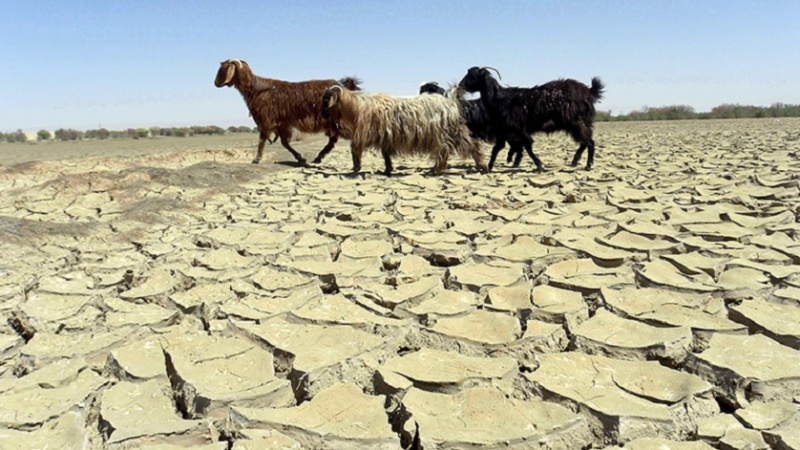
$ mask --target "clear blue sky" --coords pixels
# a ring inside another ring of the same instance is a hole
[[[800,103],[800,1],[646,1],[436,1],[202,1],[140,0],[136,1],[4,0],[0,5],[0,131],[99,127],[179,126],[196,124],[253,125],[240,95],[233,89],[216,89],[212,82],[222,59],[244,58],[258,75],[294,81],[356,74],[363,79],[366,91],[414,95],[421,81],[457,82],[472,65],[489,65],[501,70],[505,84],[529,86],[566,76],[588,83],[592,76],[600,76],[607,86],[607,95],[597,109],[626,112],[646,106],[685,104],[703,112],[721,103],[768,105],[774,102]]]

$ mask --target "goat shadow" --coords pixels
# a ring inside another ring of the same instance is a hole
[[[481,173],[472,165],[451,165],[440,175],[436,175],[432,173],[431,169],[426,169],[414,167],[400,166],[395,167],[389,178],[397,179],[401,179],[417,175],[421,175],[427,177],[445,177],[477,174]],[[315,169],[315,173],[325,176],[338,176],[348,179],[364,179],[368,176],[378,176],[385,177],[383,170],[362,171],[357,173],[347,170],[342,170],[330,167],[321,167],[312,165],[308,168]]]
[[[385,177],[383,170],[365,171],[363,170],[359,172],[355,173],[350,170],[343,170],[332,168],[313,167],[312,165],[311,169],[314,169],[315,174],[322,175],[326,177],[340,177],[346,179],[365,179],[369,176],[378,176]],[[415,173],[398,172],[396,168],[389,178],[395,178],[399,179],[411,176]]]
[[[297,168],[310,168],[314,166],[307,164],[309,163],[303,164],[302,164],[295,160],[283,160],[281,161],[273,161],[274,164],[290,167]]]

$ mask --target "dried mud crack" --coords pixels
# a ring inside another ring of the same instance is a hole
[[[363,176],[348,176],[349,153],[339,148],[320,166],[296,168],[270,162],[251,166],[252,149],[223,149],[143,156],[130,159],[95,158],[0,167],[0,366],[0,447],[8,448],[399,449],[499,448],[536,449],[800,449],[800,182],[799,142],[791,131],[800,121],[788,118],[780,123],[767,120],[597,124],[598,157],[592,172],[567,168],[572,142],[560,136],[537,138],[537,150],[552,168],[544,173],[499,166],[482,176],[457,163],[441,177],[425,176],[429,161],[405,159],[390,179],[379,174],[381,158],[368,155]],[[312,138],[299,145],[308,155],[323,145],[324,138]]]

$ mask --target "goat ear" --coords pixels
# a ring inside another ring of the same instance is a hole
[[[333,89],[332,91],[331,89],[331,94],[328,100],[328,107],[331,107],[337,104],[339,100],[340,95],[340,91],[338,90]]]
[[[236,70],[236,65],[232,63],[229,63],[227,67],[227,72],[225,80],[225,81],[221,84],[226,85],[231,82]]]
[[[327,90],[330,94],[329,106],[332,106],[336,104],[339,100],[342,94],[343,90],[342,86],[335,85],[330,87]]]

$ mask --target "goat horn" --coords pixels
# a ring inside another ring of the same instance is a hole
[[[341,92],[343,92],[343,90],[342,86],[337,85],[333,85],[328,88],[328,91],[333,91],[331,90],[337,89]]]
[[[480,68],[483,69],[490,69],[494,71],[498,75],[498,79],[502,80],[502,78],[499,71],[496,69],[492,67],[486,66]]]
[[[241,61],[238,59],[233,59],[230,61],[234,63],[235,65],[236,63],[237,68],[240,69],[242,68],[242,61]]]

